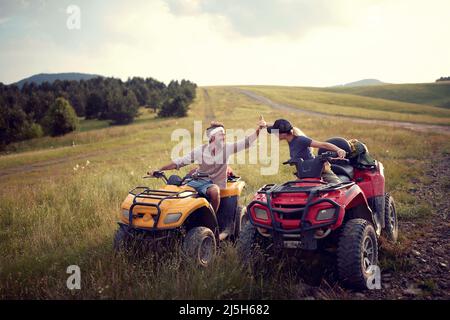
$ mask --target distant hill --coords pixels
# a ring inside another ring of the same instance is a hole
[[[334,86],[333,88],[338,87],[351,87],[368,86],[372,86],[381,85],[385,84],[385,83],[377,79],[365,79],[361,80],[345,84],[341,85]]]
[[[450,108],[450,82],[439,82],[437,83],[402,84],[389,84],[370,86],[347,87],[341,86],[342,87],[322,88],[319,90],[323,91],[350,94],[369,97],[385,99],[419,104],[423,104],[446,108]]]
[[[40,73],[21,80],[15,83],[13,83],[21,88],[26,82],[30,83],[33,82],[37,84],[40,84],[44,82],[48,82],[51,83],[57,80],[73,80],[78,81],[83,80],[87,80],[98,77],[102,77],[103,76],[93,74],[77,73],[54,73],[50,74],[46,73]]]

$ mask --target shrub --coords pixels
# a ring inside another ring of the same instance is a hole
[[[108,109],[108,119],[112,120],[112,124],[127,124],[133,122],[138,113],[139,104],[135,95],[132,90],[124,90],[123,94],[120,90],[116,90],[110,94],[107,99]]]
[[[187,115],[188,108],[188,104],[184,96],[180,95],[178,95],[173,98],[170,98],[165,101],[162,106],[159,112],[158,111],[158,116],[163,117],[170,117],[172,116],[177,117],[182,117]]]
[[[104,101],[102,97],[97,93],[90,93],[88,97],[86,103],[85,115],[86,119],[94,119],[99,118],[99,117],[101,113],[104,109]]]
[[[42,128],[37,124],[32,122],[32,121],[18,105],[14,105],[11,107],[4,105],[0,105],[0,149],[2,149],[7,145],[11,143],[37,137],[42,136]]]
[[[42,126],[36,123],[33,123],[25,129],[24,134],[24,139],[29,139],[38,138],[44,136],[44,132]]]
[[[74,109],[66,99],[62,98],[57,98],[53,104],[49,108],[43,121],[44,127],[47,133],[53,136],[63,135],[70,132],[74,131],[78,126],[78,119]]]

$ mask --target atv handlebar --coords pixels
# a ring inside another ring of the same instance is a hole
[[[148,178],[161,178],[165,180],[167,183],[167,178],[164,173],[163,171],[155,171],[150,175],[148,175],[141,177],[145,179]]]
[[[348,159],[344,158],[339,158],[339,157],[337,153],[338,152],[328,151],[317,156],[322,160],[325,162],[326,161],[336,160],[341,161],[348,163],[350,162]],[[348,156],[348,153],[346,153],[346,156]]]
[[[146,175],[142,177],[143,179],[152,178],[161,178],[167,183],[168,183],[168,179],[163,171],[157,170],[159,171],[152,171],[154,172],[150,175]],[[205,173],[200,172],[196,172],[191,175],[188,175],[183,178],[181,183],[182,183],[187,179],[193,179],[195,180],[203,178],[209,178],[209,175]]]
[[[347,159],[341,159],[336,152],[331,151],[327,151],[317,156],[320,160],[324,162],[333,160],[337,160],[347,162],[351,162]],[[290,159],[284,162],[283,161],[283,165],[296,165],[299,161],[301,159]]]
[[[290,159],[282,163],[284,165],[294,165],[299,161],[296,159]]]

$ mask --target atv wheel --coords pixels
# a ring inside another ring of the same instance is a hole
[[[345,225],[339,238],[337,255],[339,279],[347,286],[359,289],[367,289],[367,283],[369,278],[372,274],[372,265],[378,264],[378,250],[377,237],[373,226],[366,220],[357,218],[349,220]]]
[[[392,196],[389,195],[391,194],[386,193],[385,198],[385,228],[384,228],[382,233],[385,238],[390,241],[395,243],[397,241],[398,235],[398,224],[397,217],[394,200]]]
[[[121,228],[118,228],[114,237],[113,246],[115,251],[117,252],[130,249],[132,240],[131,237],[126,231]]]
[[[265,273],[264,269],[266,265],[265,262],[267,255],[267,251],[271,243],[271,242],[260,234],[254,225],[249,222],[247,222],[243,227],[237,242],[237,250],[243,265],[249,267],[251,271],[254,275],[264,275]]]
[[[209,228],[205,227],[195,227],[190,229],[186,235],[183,244],[183,251],[191,261],[201,266],[206,267],[212,262],[216,253],[216,240],[213,232]]]
[[[113,247],[115,252],[124,252],[128,254],[133,252],[134,246],[134,242],[135,242],[132,236],[126,232],[123,228],[120,227],[116,232],[114,238],[113,243]]]
[[[247,213],[246,212],[246,208],[242,206],[237,206],[236,209],[235,215],[234,232],[233,239],[235,242],[238,238],[241,231],[248,221]]]

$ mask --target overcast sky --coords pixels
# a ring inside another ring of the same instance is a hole
[[[0,82],[8,84],[37,73],[82,72],[125,78],[132,76],[152,77],[166,82],[175,79],[187,78],[201,85],[238,84],[267,84],[325,86],[345,83],[366,78],[374,78],[393,83],[416,82],[430,82],[441,76],[450,76],[450,0],[192,0],[67,1],[62,0],[0,0]],[[67,7],[75,4],[80,10],[80,29],[69,29],[66,24],[69,17]]]

